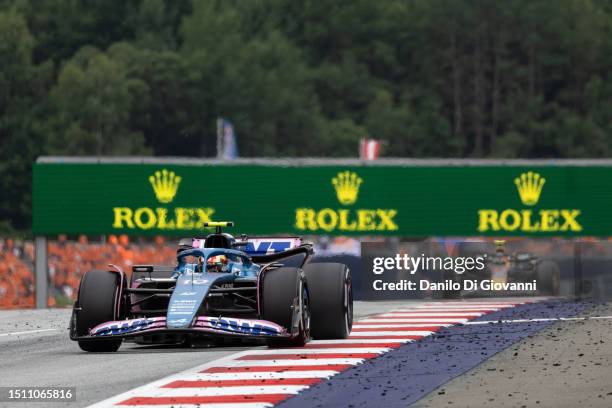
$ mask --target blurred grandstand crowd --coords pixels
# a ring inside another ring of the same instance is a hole
[[[49,240],[48,251],[49,291],[48,306],[62,306],[71,305],[75,298],[82,275],[89,270],[106,268],[110,264],[115,264],[129,273],[133,264],[174,264],[176,255],[176,239],[167,240],[159,235],[152,240],[138,239],[134,240],[125,235],[112,235],[96,241],[91,241],[83,234],[74,240],[60,234],[56,239]],[[32,242],[0,238],[0,308],[23,308],[34,307],[35,302],[34,289],[34,246]],[[317,241],[316,250],[318,254],[343,253],[359,255],[360,243],[357,239],[342,237],[331,238],[323,237]]]
[[[30,242],[16,242],[11,239],[0,239],[0,308],[21,308],[34,306],[34,288],[33,261],[33,244]]]
[[[115,264],[130,274],[132,264],[175,264],[177,239],[169,239],[159,236],[152,239],[138,238],[130,238],[125,235],[112,235],[90,241],[85,234],[70,240],[66,235],[62,235],[48,241],[48,261],[49,283],[48,305],[59,307],[71,305],[75,298],[82,275],[89,270],[107,268],[109,264]],[[29,308],[35,306],[34,249],[33,242],[0,238],[0,308]],[[465,255],[467,253],[485,253],[491,250],[491,239],[480,240],[460,238],[451,239],[431,238],[427,240],[406,241],[393,238],[388,242],[399,252],[418,256],[424,253],[431,254],[441,251],[451,256]],[[573,256],[575,251],[575,241],[560,239],[534,239],[510,238],[508,242],[508,253],[528,252],[544,258],[555,258]],[[342,254],[355,258],[360,256],[360,239],[345,237],[323,237],[308,237],[315,245],[315,254],[324,257]],[[612,238],[605,240],[582,238],[582,256],[612,258]],[[368,241],[381,241],[380,237],[361,238]]]
[[[49,241],[48,250],[49,289],[48,306],[64,306],[72,303],[76,294],[81,277],[87,270],[107,268],[108,264],[115,264],[129,272],[133,264],[165,264],[173,262],[176,252],[175,241],[168,242],[162,237],[156,237],[151,243],[143,240],[133,242],[125,235],[118,236],[111,235],[99,242],[90,242],[86,236],[82,235],[75,240],[69,240],[65,235],[61,235],[55,240]],[[34,306],[34,250],[32,241],[0,240],[0,308],[21,308]]]

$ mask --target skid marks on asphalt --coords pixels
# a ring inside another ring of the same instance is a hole
[[[470,301],[421,303],[366,317],[355,322],[350,337],[342,340],[315,340],[301,348],[258,348],[245,351],[190,369],[129,391],[96,404],[91,407],[164,407],[251,408],[270,407],[295,395],[315,384],[349,368],[381,355],[406,343],[416,341],[432,334],[444,327],[466,323],[478,317],[526,302],[506,301],[474,302]]]

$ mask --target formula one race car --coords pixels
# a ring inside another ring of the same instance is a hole
[[[494,240],[495,252],[490,254],[479,254],[484,258],[486,267],[480,271],[476,270],[468,271],[461,275],[453,274],[450,278],[454,281],[464,282],[470,280],[477,283],[473,285],[476,289],[469,290],[451,291],[444,294],[448,297],[465,296],[474,296],[479,297],[495,295],[517,296],[526,295],[559,295],[560,287],[560,271],[556,263],[549,260],[543,260],[530,253],[507,253],[505,240]],[[507,284],[534,282],[537,289],[521,291],[514,290],[504,292],[499,290],[494,292],[478,289],[478,284],[484,281],[490,286],[496,284],[503,286]],[[466,285],[462,283],[461,287],[465,289]]]
[[[313,254],[312,243],[302,243],[301,238],[248,238],[243,235],[239,240],[221,231],[222,227],[234,226],[232,222],[209,222],[205,227],[215,227],[217,231],[203,239],[181,240],[177,253],[177,267],[159,267],[151,265],[133,266],[129,285],[127,276],[120,268],[111,265],[110,271],[90,271],[83,276],[70,322],[70,338],[77,341],[82,350],[98,352],[116,352],[124,339],[130,338],[140,344],[188,344],[195,339],[251,338],[264,340],[271,345],[303,345],[311,339],[340,339],[348,337],[352,327],[353,311],[351,276],[346,265],[335,263],[308,263]]]

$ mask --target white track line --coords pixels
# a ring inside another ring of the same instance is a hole
[[[241,372],[219,373],[200,373],[186,374],[181,377],[181,381],[217,381],[228,380],[275,379],[317,378],[328,378],[338,373],[340,371],[330,370],[325,370],[323,366],[321,370],[297,371],[269,372]]]
[[[400,319],[388,319],[381,318],[383,319],[366,319],[359,322],[354,323],[353,327],[361,327],[364,325],[379,323],[384,325],[385,323],[394,324],[406,324],[406,327],[416,327],[414,328],[423,327],[428,327],[435,326],[446,327],[451,326],[455,323],[410,323],[410,320]]]
[[[329,365],[354,365],[362,363],[365,359],[363,358],[338,358],[316,359],[273,359],[272,355],[270,359],[262,360],[242,360],[234,361],[231,366],[234,367],[267,366],[271,367],[280,365],[285,366],[305,366],[318,365],[322,366]]]
[[[461,323],[466,322],[470,319],[464,318],[433,318],[429,319],[425,318],[412,318],[408,317],[400,321],[407,323],[428,323],[428,326],[434,325],[438,323],[443,323],[441,324],[450,323]],[[405,317],[403,316],[399,316],[395,314],[384,314],[380,317]]]
[[[349,339],[335,340],[315,340],[310,342],[309,344],[357,344],[380,343],[402,343],[415,341],[413,339],[409,339],[387,338],[382,337],[379,339],[353,339],[347,338]]]
[[[471,308],[451,309],[451,310],[443,308],[429,309],[419,309],[397,310],[385,312],[379,314],[388,314],[411,315],[418,315],[420,314],[426,317],[436,317],[436,315],[451,317],[454,316],[472,316],[471,313],[479,313],[481,314],[488,313],[492,310],[499,310],[496,308],[484,308],[481,307],[477,308]]]
[[[405,311],[416,310],[420,311],[427,310],[457,311],[458,310],[487,310],[503,308],[510,308],[516,306],[511,304],[496,304],[478,305],[480,306],[465,304],[467,305],[427,305],[417,306],[413,309],[404,309]]]
[[[24,331],[13,332],[5,333],[0,333],[0,337],[11,336],[21,335],[26,334],[31,334],[45,332],[55,331],[59,331],[61,329],[51,328],[49,329],[40,329]]]
[[[283,354],[294,354],[298,355],[307,354],[346,353],[352,354],[357,353],[373,353],[380,354],[391,350],[387,347],[367,347],[365,344],[363,348],[336,348],[314,349],[277,349],[257,350],[250,355],[270,355],[272,359],[274,355]]]
[[[483,315],[483,312],[439,312],[417,311],[407,311],[399,309],[386,314],[400,314],[401,316],[420,317],[478,317]]]
[[[292,385],[259,385],[255,386],[243,386],[221,387],[184,388],[159,388],[153,392],[149,392],[146,397],[166,397],[191,396],[195,397],[200,396],[215,396],[238,395],[269,394],[295,394],[309,387],[305,385],[294,386]]]
[[[356,336],[374,336],[384,338],[382,337],[389,336],[427,336],[431,335],[434,331],[386,331],[364,332],[357,332],[353,331],[349,337],[350,338]]]
[[[404,328],[425,327],[438,326],[438,324],[431,324],[426,326],[422,325],[423,326],[418,326],[414,324],[404,324],[400,321],[396,321],[389,323],[389,322],[374,324],[357,324],[353,325],[353,329],[358,328],[358,329],[367,328],[377,329],[398,328]],[[447,324],[443,326],[446,327],[451,326],[451,324]],[[463,323],[467,322],[467,320]]]
[[[507,302],[501,301],[484,302],[462,301],[441,301],[439,302],[433,302],[414,304],[409,305],[409,307],[416,306],[444,306],[449,305],[472,306],[479,306],[502,305],[508,305],[512,306],[526,303],[530,302],[518,301],[505,301]]]
[[[585,320],[608,319],[612,319],[612,316],[595,316],[591,317],[587,317],[549,318],[518,319],[508,320],[493,320],[485,321],[467,322],[463,324],[470,325],[481,325],[499,323],[518,323],[539,322],[562,321],[581,321]]]

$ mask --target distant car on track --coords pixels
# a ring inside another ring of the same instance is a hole
[[[533,254],[527,252],[515,253],[507,253],[506,240],[494,240],[495,249],[493,253],[480,254],[485,260],[486,267],[482,271],[475,270],[467,271],[463,274],[450,274],[446,277],[456,281],[473,280],[477,281],[488,280],[501,283],[524,282],[537,281],[537,291],[523,292],[512,291],[504,292],[491,292],[479,290],[465,291],[449,291],[445,292],[446,297],[468,296],[477,297],[494,295],[498,296],[550,295],[555,296],[560,294],[560,271],[558,265],[552,261],[539,258]]]
[[[296,237],[270,238],[249,238],[243,235],[238,240],[220,229],[234,225],[230,222],[210,222],[204,226],[217,228],[215,232],[204,239],[181,240],[177,252],[177,265],[173,267],[161,267],[150,265],[133,266],[129,285],[126,273],[116,266],[107,271],[90,271],[83,276],[70,321],[70,338],[78,342],[81,349],[94,352],[116,352],[124,339],[129,338],[144,344],[168,344],[187,343],[195,339],[252,338],[263,339],[271,345],[303,345],[311,339],[339,339],[348,337],[352,327],[353,313],[351,274],[345,265],[337,263],[308,263],[314,253],[312,245]]]

